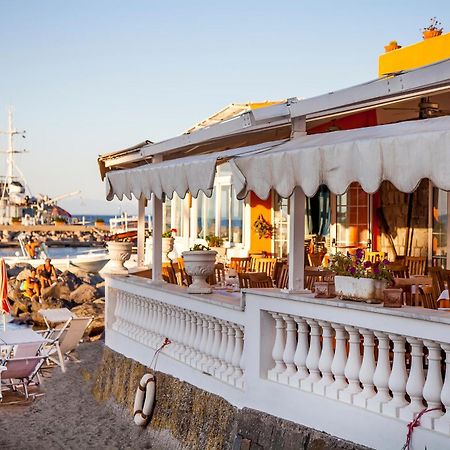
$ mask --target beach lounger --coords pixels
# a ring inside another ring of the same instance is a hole
[[[47,357],[43,355],[37,355],[39,348],[39,344],[33,343],[18,344],[13,354],[14,355],[3,360],[0,369],[0,401],[2,398],[2,388],[5,386],[15,391],[18,391],[18,386],[22,385],[24,395],[27,400],[29,396],[28,391],[28,386],[32,383],[39,384],[39,379],[35,383],[34,378],[38,376],[38,372]]]
[[[60,366],[62,371],[65,372],[65,367],[64,360],[68,358],[76,360],[70,353],[77,348],[86,330],[94,318],[88,317],[73,317],[65,328],[62,333],[57,333],[58,337],[42,349],[41,353],[45,355],[52,362]],[[46,337],[51,340],[51,335]]]

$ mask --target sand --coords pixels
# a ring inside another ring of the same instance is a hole
[[[68,362],[66,374],[58,368],[51,369],[51,375],[45,378],[42,387],[45,395],[27,404],[15,405],[0,404],[0,449],[26,450],[31,449],[74,449],[78,450],[93,449],[180,449],[180,444],[174,441],[168,433],[160,433],[156,436],[148,429],[142,429],[134,424],[130,414],[112,403],[97,403],[91,392],[96,365],[101,359],[103,342],[81,344],[77,353],[82,363]],[[7,395],[4,402],[11,401],[14,397]]]

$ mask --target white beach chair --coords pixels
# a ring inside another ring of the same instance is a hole
[[[63,331],[57,333],[57,338],[52,341],[49,345],[44,347],[41,353],[45,355],[50,361],[60,366],[62,371],[65,372],[65,367],[64,360],[67,358],[77,361],[70,353],[77,348],[86,330],[92,321],[93,317],[73,317]],[[46,339],[51,338],[49,335]]]
[[[31,383],[39,384],[39,377],[36,383],[33,378],[37,377],[38,372],[45,360],[46,356],[37,354],[40,344],[34,343],[25,343],[17,345],[13,356],[2,360],[2,364],[0,367],[0,401],[2,398],[2,388],[5,386],[15,391],[18,391],[18,386],[22,385],[25,397],[27,400],[29,398],[28,387]],[[20,383],[16,383],[18,379]]]

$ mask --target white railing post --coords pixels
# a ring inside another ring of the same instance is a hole
[[[345,375],[345,369],[347,362],[347,351],[346,347],[347,339],[347,333],[343,325],[336,323],[331,324],[335,330],[335,338],[336,346],[332,363],[331,370],[335,380],[334,383],[327,387],[326,391],[326,395],[331,398],[337,400],[339,397],[339,393],[348,387]]]
[[[318,324],[315,320],[311,319],[305,319],[310,327],[310,338],[309,349],[308,354],[306,360],[306,366],[309,372],[309,376],[305,379],[301,381],[301,389],[311,392],[313,392],[314,385],[320,381],[321,377],[319,369],[319,362],[321,351],[321,347],[320,340],[321,332],[320,328]]]
[[[348,380],[349,385],[346,389],[340,392],[339,399],[348,403],[352,403],[355,395],[359,394],[362,390],[360,386],[359,374],[361,366],[360,341],[360,337],[359,330],[352,326],[345,326],[345,328],[349,334],[349,352],[347,362],[345,369],[345,375]]]
[[[294,364],[294,358],[296,347],[296,325],[294,319],[290,316],[284,313],[282,316],[286,324],[286,341],[284,350],[283,355],[283,360],[286,368],[283,372],[279,374],[278,378],[279,382],[283,383],[288,384],[290,377],[296,373],[296,367]]]
[[[241,377],[243,374],[240,367],[240,363],[243,350],[243,334],[241,329],[239,325],[234,325],[235,333],[235,343],[234,350],[232,358],[232,365],[234,369],[233,373],[230,375],[228,380],[230,384],[235,384],[237,379]]]
[[[434,425],[436,430],[445,434],[450,435],[450,344],[441,344],[442,348],[445,352],[446,356],[445,362],[446,366],[445,373],[445,381],[442,388],[441,393],[441,401],[446,411],[442,417],[435,419]]]
[[[363,391],[354,397],[354,404],[366,408],[368,399],[373,397],[376,394],[373,383],[373,378],[376,366],[375,367],[374,345],[375,347],[373,331],[366,329],[359,329],[363,337],[363,344],[364,348],[363,353],[363,359],[359,374],[359,378],[363,386]]]
[[[280,314],[270,312],[275,321],[275,340],[274,345],[272,351],[272,357],[276,365],[268,371],[268,377],[270,380],[277,381],[279,374],[283,373],[286,369],[283,359],[283,355],[285,346],[285,323]]]
[[[322,350],[319,361],[319,369],[322,374],[322,379],[314,387],[314,392],[324,396],[328,387],[333,384],[334,380],[331,369],[334,355],[333,346],[334,331],[330,323],[325,321],[319,321],[319,324],[322,328]]]
[[[294,319],[297,325],[297,344],[294,356],[294,362],[296,366],[297,370],[295,374],[289,378],[289,385],[299,388],[301,380],[302,380],[308,377],[309,373],[306,366],[306,359],[308,354],[309,344],[308,338],[309,334],[309,327],[305,320],[297,316],[294,316]]]

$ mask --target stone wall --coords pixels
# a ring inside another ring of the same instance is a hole
[[[380,203],[394,243],[396,251],[399,256],[405,256],[405,246],[407,233],[408,199],[408,195],[399,191],[389,182],[383,182],[380,188]],[[413,204],[411,225],[413,229],[412,247],[410,256],[427,256],[428,246],[428,188],[429,184],[428,180],[422,180],[417,189],[413,195]],[[390,240],[386,231],[382,226],[381,231],[380,250],[388,253],[388,257],[392,260],[395,254]]]
[[[163,373],[157,373],[156,399],[154,412],[146,431],[153,433],[170,434],[178,444],[173,448],[181,449],[216,450],[254,450],[275,449],[292,450],[296,449],[313,450],[355,450],[365,448],[318,431],[247,408],[238,410],[223,399]],[[141,377],[148,369],[137,362],[127,358],[105,347],[102,359],[97,370],[93,391],[95,398],[101,402],[113,400],[130,413],[130,426],[134,426],[132,412],[136,387]]]

